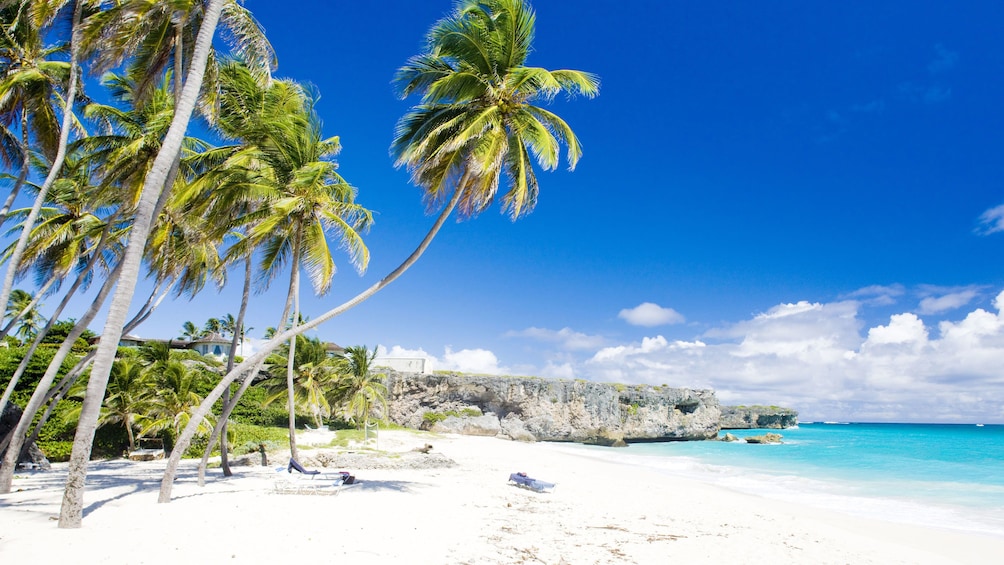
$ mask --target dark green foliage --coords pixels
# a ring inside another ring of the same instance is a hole
[[[231,414],[231,420],[243,423],[267,427],[288,425],[288,411],[278,403],[274,403],[266,407],[264,403],[267,393],[265,389],[253,384],[245,393]],[[219,414],[219,403],[214,411]]]
[[[64,342],[76,323],[74,319],[60,320],[54,323],[41,342],[44,344],[61,344]],[[90,339],[97,335],[89,329],[85,329],[79,338],[84,340],[85,344]]]
[[[26,391],[30,394],[38,384],[55,354],[55,349],[49,348],[39,348],[33,355],[25,372],[20,379],[15,389],[17,391]],[[16,348],[0,348],[0,386],[6,387],[28,348],[18,347]],[[80,358],[71,354],[63,363],[58,374],[61,377],[75,365]]]

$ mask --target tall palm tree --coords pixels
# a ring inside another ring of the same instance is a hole
[[[561,91],[593,97],[598,93],[598,79],[589,73],[567,70],[552,71],[524,66],[534,35],[535,17],[530,5],[522,0],[463,0],[452,14],[436,23],[429,33],[426,52],[410,60],[397,74],[403,95],[420,94],[423,101],[402,119],[393,147],[399,166],[407,166],[426,193],[430,204],[446,198],[452,186],[452,194],[423,240],[405,261],[383,278],[353,298],[301,326],[281,332],[262,345],[261,349],[227,374],[205,400],[198,412],[207,414],[229,384],[267,356],[278,345],[341,314],[368,299],[402,275],[419,259],[459,202],[467,195],[462,213],[473,215],[491,201],[503,175],[511,187],[506,194],[506,208],[517,217],[530,211],[536,197],[536,179],[532,170],[534,159],[545,171],[556,167],[560,143],[567,144],[570,169],[582,155],[577,139],[564,121],[531,101],[548,101]],[[180,456],[171,455],[161,485],[159,502],[168,502]],[[182,433],[178,443],[190,442],[196,431],[189,428]],[[485,159],[490,154],[502,161],[496,164]]]
[[[262,81],[246,66],[231,62],[221,67],[219,128],[226,136],[243,140],[245,149],[232,155],[228,161],[234,165],[222,178],[224,186],[233,186],[243,194],[225,201],[239,204],[249,191],[262,206],[248,209],[239,221],[246,234],[229,252],[229,256],[250,256],[254,249],[262,249],[259,287],[266,286],[289,265],[290,273],[287,297],[280,320],[284,324],[292,309],[294,321],[299,319],[298,301],[300,268],[307,270],[316,293],[324,295],[330,287],[335,268],[327,236],[334,235],[359,271],[368,263],[368,252],[359,233],[372,223],[372,214],[355,202],[355,191],[337,172],[332,158],[340,148],[337,138],[322,138],[320,121],[314,109],[315,96],[291,81]],[[295,341],[290,341],[292,353],[287,371],[290,443],[292,454],[296,458],[295,427],[294,374]]]
[[[52,49],[43,45],[45,36],[44,29],[59,12],[52,7],[61,6],[63,2],[31,2],[7,3],[0,11],[4,19],[2,42],[0,46],[9,63],[2,66],[3,75],[0,79],[0,122],[9,127],[15,120],[20,119],[22,146],[26,152],[29,145],[29,129],[33,132],[36,140],[53,165],[39,191],[31,211],[25,220],[25,228],[14,248],[0,291],[0,304],[5,304],[13,287],[15,272],[20,263],[29,235],[50,188],[61,168],[73,120],[72,111],[78,87],[79,71],[77,63],[79,43],[78,27],[82,17],[84,0],[77,0],[73,12],[72,31],[69,62],[50,59],[53,55],[66,49],[65,44]],[[24,159],[15,192],[27,178],[28,162]],[[57,109],[62,106],[62,120],[57,119]],[[61,89],[65,96],[61,98]]]
[[[139,271],[146,241],[151,229],[154,213],[173,165],[181,149],[189,121],[195,108],[224,0],[207,0],[187,77],[169,129],[152,168],[145,178],[143,191],[138,203],[129,242],[122,263],[122,272],[111,303],[95,357],[69,464],[68,475],[59,522],[60,528],[77,528],[82,524],[83,498],[87,467],[100,410],[100,400],[104,393],[113,360],[139,276]]]

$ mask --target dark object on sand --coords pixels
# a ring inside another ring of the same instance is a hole
[[[426,444],[423,446],[414,448],[412,451],[419,452],[424,454],[428,454],[433,448],[432,444]]]
[[[554,483],[550,483],[531,478],[524,472],[519,472],[510,474],[509,481],[520,487],[529,489],[538,492],[544,492],[549,491],[556,486]]]
[[[344,471],[340,471],[332,473],[315,470],[307,470],[298,462],[294,458],[290,458],[287,472],[291,473],[295,470],[304,475],[312,478],[329,479],[335,480],[337,484],[354,484],[356,481],[355,477],[348,472]]]

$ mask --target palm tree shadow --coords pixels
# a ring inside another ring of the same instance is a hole
[[[406,493],[414,492],[417,487],[428,486],[427,484],[413,481],[383,480],[367,480],[363,479],[352,485],[347,485],[343,488],[354,490],[365,491],[386,491]]]

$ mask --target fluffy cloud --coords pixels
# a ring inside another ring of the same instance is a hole
[[[441,370],[480,374],[509,374],[509,369],[500,365],[497,357],[492,351],[482,348],[454,350],[448,346],[444,348],[444,353],[440,358],[428,353],[423,349],[407,349],[397,345],[390,348],[380,345],[378,349],[378,357],[403,358],[425,358],[433,370]]]
[[[646,302],[630,309],[622,309],[617,316],[632,325],[648,327],[663,325],[684,323],[685,317],[671,308],[666,308],[650,302]]]
[[[660,336],[643,338],[640,342],[602,348],[580,367],[580,375],[595,380],[714,388],[723,403],[753,403],[786,404],[801,410],[803,419],[931,421],[1004,421],[1004,374],[999,370],[1004,359],[1004,292],[994,302],[997,313],[978,308],[961,318],[928,325],[915,313],[894,314],[885,323],[866,328],[862,318],[862,302],[848,300],[829,303],[800,302],[781,304],[750,319],[710,331],[694,342],[671,342]]]

